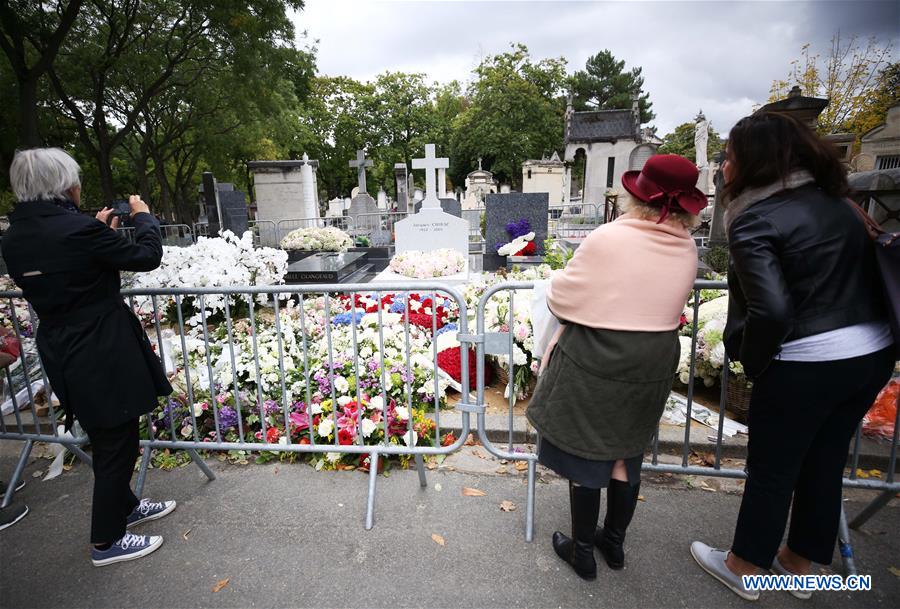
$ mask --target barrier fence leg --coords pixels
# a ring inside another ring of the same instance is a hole
[[[842,502],[839,524],[838,543],[843,565],[844,566],[845,576],[853,575],[857,575],[857,571],[854,558],[846,515]]]
[[[420,485],[422,488],[427,487],[427,482],[425,469],[423,456],[420,454],[416,454],[415,457],[416,468],[417,468]]]
[[[212,481],[216,479],[215,475],[205,462],[200,456],[194,449],[188,449],[187,451],[193,462],[206,476],[209,481]]]
[[[71,452],[88,467],[92,467],[92,458],[81,449],[80,446],[72,444],[65,444],[66,448]]]
[[[525,539],[527,543],[533,540],[534,516],[535,484],[536,460],[528,460],[528,467],[527,489],[526,502],[526,526]]]
[[[860,528],[873,516],[881,509],[888,504],[895,495],[894,491],[883,491],[856,516],[849,524],[849,528],[855,530]]]
[[[374,452],[370,454],[368,489],[367,507],[365,521],[365,530],[371,530],[374,525],[374,509],[376,484],[379,466],[379,453]]]
[[[135,494],[138,498],[142,498],[144,483],[145,485],[147,471],[149,467],[152,450],[149,446],[143,446],[143,450],[137,479],[135,486]]]
[[[2,504],[0,504],[0,508],[5,508],[9,506],[15,492],[15,488],[23,472],[24,468],[33,446],[33,441],[29,439],[25,443],[20,453],[16,466],[8,483],[8,487],[3,499]]]

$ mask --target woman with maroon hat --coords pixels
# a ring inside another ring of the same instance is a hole
[[[846,172],[835,150],[808,127],[788,115],[763,111],[740,120],[730,132],[725,166],[726,223],[731,259],[728,276],[730,302],[724,342],[730,358],[739,361],[754,383],[749,411],[748,475],[730,553],[696,541],[690,550],[699,565],[743,599],[756,600],[760,592],[745,588],[741,577],[770,569],[779,575],[809,574],[811,561],[830,565],[835,547],[841,509],[842,476],[852,435],[894,367],[895,352],[873,246],[856,209],[844,198],[847,190]],[[787,543],[781,545],[789,510],[791,518]],[[791,590],[799,598],[810,598],[809,590]]]
[[[549,309],[563,322],[544,359],[544,368],[526,415],[540,433],[539,462],[570,480],[571,537],[555,531],[552,541],[556,553],[584,579],[596,579],[595,544],[612,569],[624,567],[623,540],[637,503],[644,450],[653,436],[672,385],[680,350],[677,332],[682,311],[696,277],[698,253],[688,228],[696,224],[697,215],[707,204],[707,197],[695,188],[699,172],[693,163],[677,155],[652,156],[641,171],[625,172],[621,183],[631,195],[623,206],[627,214],[593,231],[576,251],[568,266],[553,277],[547,294]],[[607,508],[603,528],[597,528],[602,488],[607,488]]]

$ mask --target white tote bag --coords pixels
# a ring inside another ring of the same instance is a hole
[[[551,312],[547,303],[547,294],[549,286],[549,280],[540,280],[535,282],[531,301],[532,313],[532,322],[534,337],[534,346],[532,352],[533,356],[539,359],[542,358],[552,338],[561,325],[559,321]]]

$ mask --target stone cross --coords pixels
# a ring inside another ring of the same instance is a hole
[[[366,183],[366,178],[365,167],[373,167],[373,161],[365,159],[365,154],[363,150],[358,150],[356,160],[349,160],[349,167],[357,167],[358,176],[359,194],[367,194]]]
[[[449,158],[435,158],[435,144],[426,144],[425,149],[425,158],[421,159],[412,159],[412,169],[425,169],[426,173],[426,186],[425,197],[421,207],[425,208],[435,208],[440,209],[441,205],[437,195],[435,170],[449,168]]]

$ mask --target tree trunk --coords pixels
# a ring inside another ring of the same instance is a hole
[[[20,116],[19,135],[19,145],[24,148],[32,148],[42,146],[38,125],[37,106],[37,90],[38,80],[35,76],[24,80],[19,80],[18,84],[19,90],[19,112]]]

